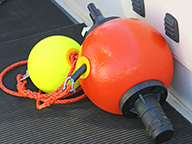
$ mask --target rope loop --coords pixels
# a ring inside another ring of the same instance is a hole
[[[27,84],[27,79],[24,79],[22,82],[21,80],[24,76],[20,74],[18,74],[16,78],[17,82],[17,85],[16,85],[18,92],[8,89],[4,86],[2,81],[5,74],[12,69],[18,66],[22,65],[27,64],[27,60],[24,61],[21,61],[13,64],[9,66],[2,71],[0,75],[0,88],[7,93],[8,93],[15,96],[22,97],[26,97],[37,100],[36,101],[36,106],[39,110],[50,106],[53,104],[64,104],[76,102],[86,97],[86,95],[84,94],[75,98],[67,99],[63,99],[69,97],[75,93],[70,93],[71,89],[71,86],[68,84],[65,89],[63,92],[62,88],[64,84],[62,84],[59,88],[54,91],[50,93],[42,94],[42,92],[40,89],[39,92],[33,92],[27,89],[26,89],[25,85]],[[70,60],[72,64],[71,68],[67,77],[71,76],[75,68],[78,57],[78,53],[77,52],[73,52],[70,56]],[[82,90],[81,85],[80,87],[76,89],[76,94],[77,93]]]

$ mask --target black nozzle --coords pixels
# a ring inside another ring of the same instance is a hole
[[[103,19],[104,19],[104,18],[100,10],[95,7],[94,3],[90,3],[87,7],[88,7],[88,9],[90,12],[90,16],[92,20],[94,23],[95,25],[95,22],[99,21]]]
[[[75,82],[82,74],[86,72],[87,67],[86,64],[84,64],[71,76],[71,79],[75,80],[73,81]]]
[[[105,18],[99,9],[97,9],[95,5],[93,4],[95,3],[91,3],[87,6],[88,8],[88,9],[90,12],[90,14],[89,14],[93,22],[93,25],[90,30],[86,33],[85,37],[90,33],[92,33],[90,32],[98,26],[101,25],[101,24],[113,19],[120,18],[118,17],[109,17]]]
[[[149,135],[155,142],[157,144],[170,140],[174,133],[173,127],[170,121],[167,117],[162,108],[160,104],[166,100],[167,95],[167,91],[163,83],[159,81],[155,80],[150,80],[138,84],[129,89],[122,97],[119,104],[119,107],[122,113],[125,117],[133,118],[137,116],[139,116],[139,117],[143,123]]]
[[[153,94],[147,94],[143,96],[140,93],[139,97],[140,97],[134,104],[134,108],[141,120],[145,126],[147,131],[149,135],[155,142],[157,144],[164,142],[168,140],[172,137],[174,133],[172,125],[170,121],[167,117],[158,101],[156,96]]]

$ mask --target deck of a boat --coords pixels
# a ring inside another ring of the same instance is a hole
[[[0,143],[130,143],[128,144],[135,143],[140,144],[153,142],[148,136],[143,125],[139,119],[127,119],[120,115],[116,115],[105,112],[97,107],[87,98],[73,104],[59,105],[52,105],[51,107],[40,110],[37,110],[35,106],[35,100],[27,98],[19,98],[8,94],[0,90]],[[51,1],[45,0],[9,0],[0,6],[0,72],[9,65],[18,61],[26,60],[31,49],[40,40],[51,35],[63,35],[71,37],[80,43],[82,43],[83,39],[80,34],[80,33],[85,24],[75,24],[55,5]],[[181,143],[192,143],[191,130],[192,132],[192,125],[167,103],[164,103],[163,107],[167,115],[170,119],[174,127],[175,133],[173,138],[166,143],[172,144]],[[16,90],[16,82],[15,78],[18,73],[24,74],[27,66],[21,66],[9,72],[4,79],[5,86],[13,90]],[[27,87],[32,90],[37,90],[30,81],[27,85]]]

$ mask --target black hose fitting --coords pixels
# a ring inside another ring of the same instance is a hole
[[[154,80],[150,80],[138,84],[129,89],[122,97],[119,104],[120,109],[125,117],[133,118],[137,116],[140,118],[144,125],[149,135],[155,142],[157,144],[167,141],[173,136],[174,132],[173,127],[170,121],[167,117],[162,108],[160,104],[162,104],[166,99],[167,95],[167,91],[164,85],[160,81]]]

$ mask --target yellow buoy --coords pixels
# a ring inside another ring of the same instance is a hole
[[[28,60],[27,68],[31,79],[35,86],[39,88],[41,90],[47,93],[49,93],[57,89],[65,80],[68,74],[72,64],[71,63],[69,59],[70,54],[73,52],[79,52],[80,48],[80,45],[74,40],[68,37],[59,35],[54,35],[56,36],[51,36],[44,39],[40,41],[34,46],[29,55]],[[78,80],[75,84],[75,88],[76,88],[80,85]]]

